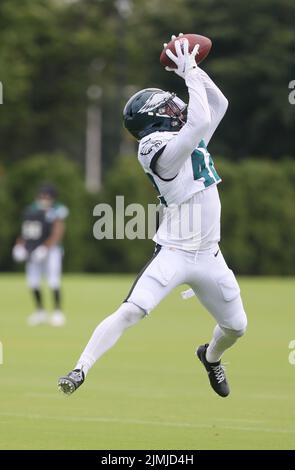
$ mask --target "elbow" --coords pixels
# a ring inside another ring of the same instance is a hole
[[[223,118],[226,113],[229,103],[229,101],[225,97],[223,94],[219,102],[219,106],[217,111],[216,111],[214,116],[212,120],[218,124]]]
[[[220,104],[221,110],[222,108],[223,115],[225,114],[228,108],[229,104],[229,102],[227,98],[223,95],[222,94],[222,98]]]

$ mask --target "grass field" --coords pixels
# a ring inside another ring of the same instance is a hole
[[[65,310],[68,316],[68,325],[62,329],[54,329],[48,326],[29,328],[26,324],[26,316],[31,310],[31,302],[22,276],[0,276],[1,313],[0,318],[0,337],[4,352],[4,364],[0,366],[0,449],[295,449],[295,367],[288,362],[288,343],[295,338],[294,279],[241,279],[240,282],[249,319],[249,333],[225,356],[232,393],[228,399],[221,399],[210,390],[204,370],[194,356],[195,346],[209,339],[214,322],[194,298],[183,302],[179,295],[180,289],[171,294],[149,317],[127,332],[114,349],[107,353],[89,374],[86,384],[72,397],[67,398],[58,393],[56,386],[57,377],[71,369],[93,329],[102,318],[113,311],[127,292],[132,280],[131,276],[66,276],[64,282]]]

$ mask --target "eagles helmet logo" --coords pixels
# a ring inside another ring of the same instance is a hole
[[[171,93],[167,92],[159,92],[161,93],[156,92],[156,93],[150,96],[150,97],[138,112],[141,113],[147,113],[153,111],[157,109],[166,103],[168,99],[172,97]]]

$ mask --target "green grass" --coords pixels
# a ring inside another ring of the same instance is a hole
[[[179,295],[180,289],[172,293],[149,317],[127,332],[117,345],[102,358],[89,374],[85,385],[73,397],[67,398],[58,393],[56,387],[57,377],[71,369],[97,323],[105,316],[115,310],[129,288],[132,280],[131,276],[66,276],[64,282],[65,307],[69,324],[61,330],[48,327],[28,328],[25,317],[30,313],[31,303],[22,275],[0,276],[1,313],[0,318],[0,337],[4,351],[4,364],[0,366],[0,449],[288,449],[295,448],[295,367],[288,362],[288,344],[295,336],[294,295],[295,285],[294,279],[242,279],[240,283],[249,320],[248,334],[225,356],[232,393],[228,399],[219,398],[209,387],[205,372],[194,356],[195,346],[209,339],[215,323],[194,298],[183,302]]]

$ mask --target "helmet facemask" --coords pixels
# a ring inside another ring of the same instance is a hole
[[[175,93],[169,93],[169,96],[166,101],[159,106],[155,112],[155,114],[159,116],[171,118],[171,127],[182,127],[186,123],[187,115],[187,105],[181,99],[177,97]]]

